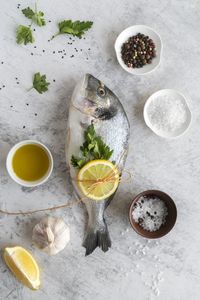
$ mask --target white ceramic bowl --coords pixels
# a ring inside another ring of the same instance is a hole
[[[132,74],[138,75],[142,75],[148,73],[149,73],[155,69],[159,65],[161,56],[162,44],[160,36],[151,28],[147,26],[143,25],[135,25],[130,27],[129,27],[120,33],[115,42],[115,50],[118,61],[122,68],[128,72]],[[140,68],[128,68],[122,59],[121,54],[121,50],[122,46],[130,37],[135,35],[139,33],[141,33],[145,35],[150,37],[154,42],[156,47],[156,57],[152,59],[152,60],[151,64],[148,64]]]
[[[25,140],[18,143],[11,148],[7,156],[6,164],[7,170],[11,178],[17,183],[23,186],[28,187],[34,187],[42,184],[47,181],[51,174],[53,169],[53,159],[52,155],[50,151],[45,145],[40,142],[33,140]],[[36,181],[26,181],[19,178],[15,173],[13,169],[12,163],[13,157],[16,151],[21,147],[28,144],[32,144],[40,146],[43,150],[44,149],[48,156],[49,160],[49,167],[46,173],[43,177]]]
[[[181,136],[189,127],[192,119],[191,112],[188,106],[187,101],[184,95],[177,91],[172,89],[164,89],[156,92],[149,97],[146,102],[144,107],[143,114],[146,125],[155,133],[159,136],[166,138],[175,138]],[[172,97],[178,99],[183,105],[186,115],[186,119],[184,123],[179,128],[174,131],[171,132],[158,130],[151,122],[149,117],[148,110],[154,100],[159,97],[162,99],[162,97],[167,97]]]

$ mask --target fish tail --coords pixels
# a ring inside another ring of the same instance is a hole
[[[111,246],[111,242],[109,233],[107,227],[106,223],[105,222],[98,228],[88,228],[83,244],[83,248],[84,246],[86,248],[86,252],[85,254],[86,256],[90,254],[98,247],[104,252],[108,251]]]

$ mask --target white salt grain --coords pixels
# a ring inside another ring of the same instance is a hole
[[[148,107],[147,112],[149,119],[150,122],[154,129],[160,132],[168,133],[172,133],[180,129],[187,119],[187,111],[186,104],[179,97],[171,95],[165,95],[159,96],[159,95],[153,99],[151,103]]]
[[[164,202],[157,197],[147,197],[143,196],[139,198],[139,199],[135,204],[132,213],[133,218],[136,223],[137,223],[144,229],[151,232],[158,230],[161,226],[165,224],[167,213],[168,215],[167,208]]]

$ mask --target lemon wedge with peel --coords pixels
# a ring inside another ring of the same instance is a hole
[[[31,289],[35,290],[39,289],[40,285],[40,275],[39,268],[35,260],[32,256],[28,251],[21,247],[17,246],[18,247],[8,247],[4,249],[4,253],[3,256],[6,263],[9,268],[14,274],[18,280],[22,282],[23,284]]]
[[[79,171],[78,176],[78,185],[83,194],[87,197],[94,200],[102,200],[107,198],[113,194],[116,190],[118,186],[120,177],[119,172],[117,168],[114,164],[109,161],[105,160],[94,160],[89,162]]]

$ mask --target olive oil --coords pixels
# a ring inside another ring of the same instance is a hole
[[[28,181],[36,181],[42,178],[47,172],[49,168],[50,163],[48,155],[46,151],[41,146],[33,144],[26,144],[28,145],[21,146],[15,153],[12,160],[12,166],[16,176],[23,180]]]

